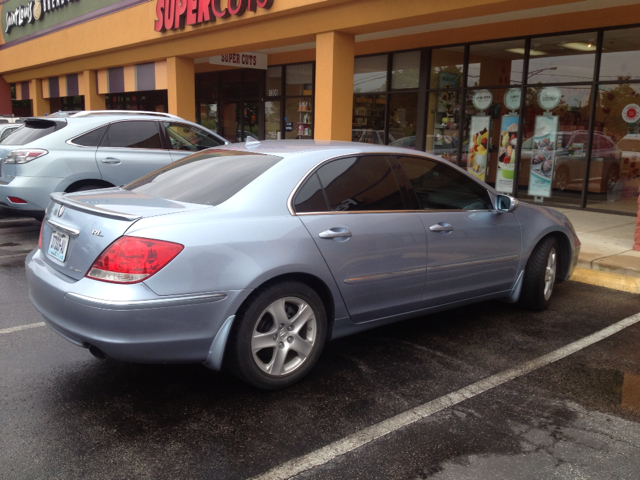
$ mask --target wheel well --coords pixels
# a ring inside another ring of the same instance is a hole
[[[110,183],[103,180],[95,179],[85,179],[87,180],[82,180],[74,182],[66,188],[65,193],[70,193],[76,191],[81,188],[87,186],[92,186],[94,185],[103,188],[107,188],[115,186]]]
[[[568,273],[571,266],[572,257],[571,256],[571,248],[570,241],[567,236],[560,232],[553,232],[542,238],[538,243],[542,242],[544,238],[551,237],[555,238],[559,249],[559,262],[557,276],[556,274],[557,283],[561,283],[565,278]]]
[[[253,293],[247,297],[238,310],[240,310],[251,301],[257,291],[261,290],[266,287],[275,283],[279,283],[285,281],[297,281],[307,285],[318,293],[323,303],[327,317],[327,340],[331,340],[335,315],[335,311],[333,297],[329,288],[322,280],[312,275],[304,273],[289,273],[274,277],[268,280],[255,289]]]

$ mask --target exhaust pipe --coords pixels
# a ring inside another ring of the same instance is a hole
[[[106,360],[107,358],[106,354],[101,350],[97,347],[91,344],[88,348],[90,353],[96,358],[102,360]]]

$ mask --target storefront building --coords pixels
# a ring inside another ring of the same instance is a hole
[[[394,2],[383,0],[0,0],[0,113],[42,115],[61,110],[101,109],[166,111],[196,121],[235,142],[253,138],[339,140],[384,144],[431,152],[457,164],[499,190],[532,202],[637,215],[640,179],[640,0],[531,0],[527,2],[472,0]]]

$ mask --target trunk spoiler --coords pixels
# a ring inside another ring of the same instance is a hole
[[[65,196],[66,194],[62,192],[54,192],[50,194],[51,200],[57,203],[73,209],[99,215],[101,216],[118,220],[134,221],[143,217],[141,215],[129,214],[114,211],[85,203]]]

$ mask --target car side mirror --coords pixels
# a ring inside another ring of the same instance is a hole
[[[496,211],[503,213],[508,213],[512,212],[518,207],[519,201],[515,198],[509,195],[498,194],[496,198]]]

